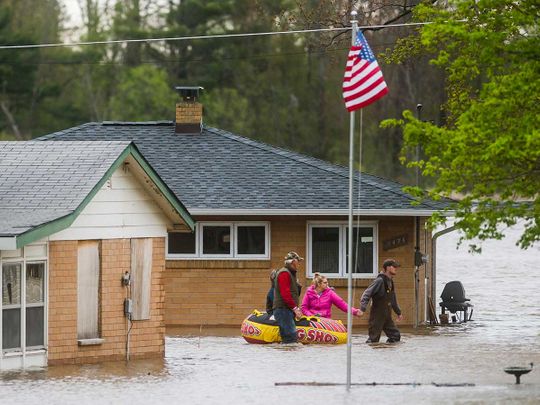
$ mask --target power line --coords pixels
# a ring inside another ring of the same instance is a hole
[[[190,40],[200,40],[222,38],[231,38],[263,36],[294,34],[322,32],[344,31],[348,31],[352,29],[351,27],[344,27],[342,28],[327,28],[299,30],[255,33],[229,34],[220,34],[177,37],[171,37],[136,39],[110,40],[102,41],[89,41],[83,42],[61,43],[35,44],[15,45],[1,45],[0,50],[29,49],[42,48],[65,47],[87,46],[96,45],[118,44],[129,43],[139,43],[143,42],[147,43],[158,42],[183,41]],[[391,28],[411,26],[420,26],[430,24],[432,22],[421,22],[417,23],[406,23],[398,24],[361,26],[359,29]]]
[[[93,61],[85,60],[72,60],[68,61],[56,60],[41,60],[34,62],[23,62],[11,60],[0,60],[0,65],[32,66],[47,65],[85,66],[98,66],[123,65],[128,64],[124,61],[113,61],[97,60]],[[227,57],[220,57],[220,61],[259,60],[277,58],[301,56],[309,54],[316,55],[326,55],[338,53],[350,48],[338,47],[340,48],[325,49],[313,51],[281,52],[279,53],[266,53],[249,56]],[[208,57],[203,58],[183,59],[173,58],[175,59],[156,59],[152,60],[148,59],[139,61],[139,64],[143,65],[148,64],[162,65],[182,63],[184,64],[208,62]],[[394,45],[394,42],[383,42],[376,44],[371,44],[372,51]]]
[[[301,56],[310,53],[313,55],[317,55],[332,54],[344,51],[349,48],[337,48],[333,49],[327,49],[308,52],[307,51],[272,53],[267,53],[249,56],[229,57],[219,57],[220,62],[225,61],[250,60],[259,60],[282,57],[280,58],[288,57]],[[66,61],[61,61],[48,60],[33,62],[7,61],[0,61],[0,65],[15,65],[19,66],[26,65],[32,66],[45,65],[72,65],[76,66],[85,65],[123,65],[127,63],[123,61],[105,61],[101,60],[91,61],[80,60]],[[185,59],[167,59],[145,60],[141,60],[139,64],[156,64],[185,63],[199,63],[204,62],[208,63],[208,57],[203,58]],[[378,46],[371,46],[374,49]]]

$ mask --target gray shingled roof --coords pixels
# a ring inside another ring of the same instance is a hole
[[[0,236],[12,236],[19,235],[35,227],[70,214],[78,207],[130,143],[127,139],[118,141],[82,142],[0,142]]]
[[[173,122],[122,123],[118,122],[100,123],[89,123],[39,138],[41,140],[132,140],[161,177],[185,205],[192,214],[236,212],[299,212],[346,211],[348,207],[348,169],[344,167],[238,136],[226,131],[207,127],[198,135],[175,134]],[[394,212],[406,210],[421,215],[448,207],[448,201],[427,201],[415,206],[410,205],[414,198],[403,192],[401,184],[367,174],[361,174],[361,212],[375,211]]]

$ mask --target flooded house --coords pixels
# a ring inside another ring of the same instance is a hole
[[[0,261],[1,277],[0,370],[53,364],[80,363],[158,356],[164,355],[165,313],[165,245],[170,229],[193,231],[195,223],[186,209],[132,142],[126,140],[56,142],[0,142]]]
[[[307,288],[315,271],[330,278],[330,283],[343,298],[347,297],[348,168],[247,138],[203,124],[203,106],[198,100],[198,88],[180,88],[183,100],[176,104],[176,121],[134,122],[92,122],[39,138],[48,144],[63,141],[133,141],[172,192],[180,199],[196,222],[192,233],[187,227],[168,223],[163,255],[164,319],[167,327],[239,326],[244,318],[255,308],[264,309],[271,269],[280,267],[287,252],[293,250],[306,258],[299,273],[301,283]],[[377,275],[385,258],[393,257],[403,264],[395,281],[405,324],[421,323],[430,314],[428,302],[433,302],[433,287],[432,263],[421,258],[431,251],[432,234],[425,226],[427,218],[433,213],[448,207],[448,201],[425,201],[414,204],[415,199],[403,191],[401,184],[357,171],[354,181],[355,240],[353,278],[353,305],[358,306],[361,293]],[[354,320],[356,325],[366,325],[367,317]],[[334,317],[344,320],[347,315],[335,310]]]

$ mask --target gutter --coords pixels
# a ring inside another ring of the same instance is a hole
[[[348,209],[232,209],[210,208],[204,208],[188,207],[189,212],[192,216],[209,215],[241,215],[246,216],[267,215],[271,216],[278,215],[305,216],[313,215],[316,216],[337,216],[348,215]],[[440,211],[433,209],[420,209],[416,210],[412,209],[354,209],[354,215],[369,216],[410,216],[429,217],[434,213]],[[446,215],[451,217],[454,213],[450,211]]]

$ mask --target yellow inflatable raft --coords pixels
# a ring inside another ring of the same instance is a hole
[[[347,342],[347,332],[346,328],[341,321],[314,316],[304,316],[296,321],[297,333],[299,342],[309,344],[313,343],[318,344],[342,344]],[[245,340],[249,343],[263,344],[280,342],[281,338],[279,332],[279,328],[274,318],[266,313],[255,310],[242,322],[241,329],[241,333]]]

